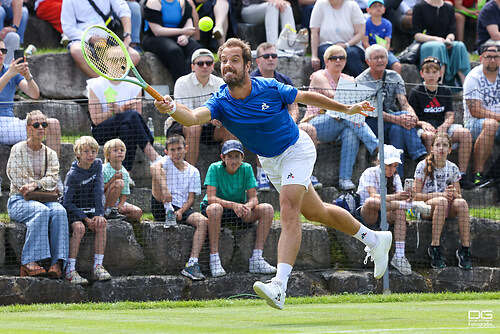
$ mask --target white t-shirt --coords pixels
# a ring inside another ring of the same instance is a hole
[[[435,178],[430,178],[425,176],[425,171],[426,161],[422,159],[417,165],[414,175],[415,179],[423,181],[423,186],[421,192],[424,193],[445,192],[447,186],[453,184],[461,179],[461,174],[459,169],[456,164],[447,160],[444,168],[434,170],[434,174]]]
[[[189,193],[194,193],[197,195],[201,194],[201,183],[200,174],[197,168],[185,162],[188,166],[182,171],[177,168],[171,160],[169,156],[162,157],[162,166],[165,171],[167,180],[167,186],[172,196],[172,205],[179,207],[182,207],[188,200]]]
[[[468,74],[464,82],[463,89],[464,120],[465,125],[472,116],[469,109],[465,100],[478,100],[482,101],[482,107],[493,112],[500,113],[500,69],[494,83],[491,83],[485,76],[483,70],[483,65],[479,65],[472,69]]]
[[[354,28],[354,24],[365,24],[365,19],[361,10],[356,2],[347,0],[344,1],[342,7],[338,9],[334,9],[330,4],[328,0],[318,0],[314,6],[311,15],[310,24],[310,28],[319,28],[319,45],[330,43],[334,44],[339,42],[344,43],[349,41],[355,35]],[[364,50],[361,41],[355,45]]]
[[[368,187],[374,187],[379,195],[380,193],[380,166],[375,166],[366,169],[362,174],[360,178],[358,187],[357,192],[360,196],[360,205],[364,205],[363,204],[369,196]],[[394,174],[393,183],[395,187],[397,193],[403,191],[403,189],[400,177],[398,174]]]
[[[102,105],[102,112],[107,112],[108,108],[107,103],[116,103],[119,105],[121,105],[132,99],[136,98],[138,96],[142,89],[140,86],[127,82],[115,81],[111,81],[105,78],[101,77],[89,79],[87,81],[87,90],[92,89],[92,90]]]
[[[202,106],[211,96],[215,92],[219,90],[220,86],[224,84],[223,79],[214,75],[210,75],[209,80],[204,87],[198,80],[194,72],[177,79],[174,86],[174,99],[178,102],[186,106],[191,109],[194,109]]]

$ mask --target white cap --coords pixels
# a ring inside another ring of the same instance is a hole
[[[402,164],[401,158],[401,154],[405,152],[401,149],[397,149],[393,146],[391,145],[384,144],[384,163],[385,165],[389,165],[398,162],[396,163]],[[378,155],[378,159],[380,160],[380,152]]]

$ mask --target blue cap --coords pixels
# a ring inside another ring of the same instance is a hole
[[[367,9],[368,8],[369,8],[373,3],[378,2],[385,6],[384,1],[385,0],[372,0],[368,1]]]
[[[221,152],[224,156],[225,155],[232,151],[237,151],[243,154],[244,154],[243,150],[243,146],[240,141],[236,140],[228,140],[223,144]]]

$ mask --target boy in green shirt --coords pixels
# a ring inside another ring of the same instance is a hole
[[[208,227],[210,239],[210,268],[213,277],[219,277],[226,274],[221,262],[218,251],[221,223],[252,223],[259,221],[257,228],[253,256],[249,260],[249,271],[253,273],[271,274],[276,272],[276,268],[263,259],[263,248],[269,232],[274,214],[274,208],[268,203],[259,204],[256,191],[257,183],[251,166],[243,161],[244,156],[242,144],[236,140],[228,140],[223,144],[221,155],[221,161],[211,164],[206,175],[205,184],[207,188],[207,194],[200,205],[202,213],[208,217]]]

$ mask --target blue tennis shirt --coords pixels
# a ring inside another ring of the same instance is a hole
[[[252,84],[252,92],[244,99],[235,99],[229,94],[229,90],[226,84],[222,85],[219,91],[214,94],[204,105],[210,110],[212,119],[217,119],[251,151],[263,157],[274,157],[281,154],[290,146],[296,143],[299,137],[298,127],[289,114],[287,106],[295,101],[298,90],[292,86],[283,84],[274,79],[260,78],[251,78]]]

